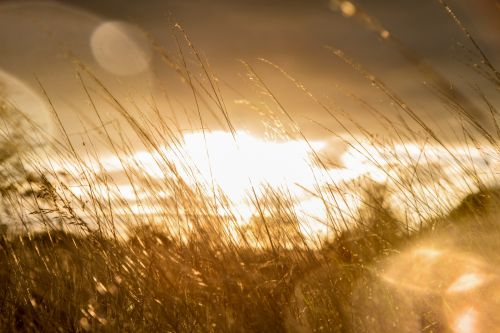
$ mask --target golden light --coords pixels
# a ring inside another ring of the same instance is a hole
[[[34,129],[38,131],[43,130],[46,134],[53,135],[55,128],[55,123],[47,104],[41,96],[36,91],[14,76],[0,69],[0,102],[5,102],[9,104],[26,115],[27,117],[33,124],[32,128],[28,129],[22,129],[30,132]]]
[[[90,173],[122,173],[127,169],[159,181],[181,177],[188,185],[202,189],[208,195],[213,197],[222,193],[230,201],[226,209],[242,223],[248,222],[255,210],[249,199],[263,195],[262,188],[285,189],[296,201],[294,209],[301,222],[305,234],[325,234],[328,223],[348,222],[356,218],[356,213],[362,202],[355,180],[368,179],[388,186],[387,201],[397,215],[416,225],[422,220],[446,212],[445,208],[455,206],[474,185],[475,179],[456,166],[457,160],[465,165],[486,171],[479,175],[486,183],[493,184],[495,172],[500,166],[490,161],[486,170],[484,156],[488,156],[488,147],[483,147],[481,152],[476,149],[460,147],[445,149],[440,147],[413,143],[382,146],[363,142],[338,153],[341,165],[326,169],[315,160],[315,154],[330,150],[325,141],[283,140],[264,140],[244,131],[233,133],[220,131],[186,132],[176,144],[166,145],[153,152],[144,150],[119,156],[109,155],[97,160],[84,162]],[[134,204],[138,201],[146,202],[152,198],[167,198],[172,194],[161,189],[157,191],[144,191],[139,187],[115,182],[115,186],[96,185],[92,195],[123,200]],[[51,168],[77,175],[81,173],[81,167],[66,161],[51,161]],[[438,250],[422,249],[414,255],[416,260],[424,259],[426,254],[436,254]],[[85,196],[85,191],[75,186],[73,191],[79,196]],[[328,186],[336,188],[335,192],[327,190]],[[221,211],[219,215],[227,215],[228,211]],[[453,197],[449,193],[449,188],[453,188]],[[175,166],[175,176],[170,166]],[[432,168],[440,168],[437,173]]]
[[[268,141],[260,139],[246,132],[238,131],[234,137],[228,132],[216,131],[205,133],[198,132],[185,134],[181,150],[187,158],[190,164],[187,168],[194,168],[206,183],[213,181],[231,198],[237,200],[242,199],[250,188],[266,184],[274,187],[283,186],[291,187],[292,184],[300,184],[306,186],[312,185],[314,181],[313,173],[314,167],[311,159],[313,151],[322,149],[325,143],[317,141],[308,143],[302,140],[276,141]],[[177,165],[182,166],[183,161],[176,161]]]
[[[472,308],[467,309],[456,318],[453,327],[454,332],[459,333],[472,333],[477,332],[476,328],[478,319],[478,315],[477,311]]]
[[[461,275],[447,290],[448,293],[458,293],[470,291],[477,288],[485,283],[486,279],[482,274],[473,272],[472,272]]]
[[[423,247],[415,250],[414,253],[417,257],[424,258],[427,260],[433,260],[437,258],[442,255],[442,251],[433,248],[427,247]]]
[[[119,75],[133,75],[141,73],[148,69],[152,56],[152,48],[144,34],[136,27],[126,22],[112,21],[100,24],[93,32],[90,39],[90,46],[95,59],[100,66],[111,73]]]
[[[344,16],[349,17],[350,17],[356,14],[357,10],[356,6],[351,2],[349,1],[335,0],[331,0],[329,5],[331,10],[336,11],[340,11]]]

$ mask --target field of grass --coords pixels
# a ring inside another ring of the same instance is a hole
[[[467,201],[449,216],[460,214],[462,219],[441,219],[419,233],[408,235],[393,229],[393,221],[382,213],[376,214],[373,228],[354,228],[343,233],[322,249],[282,249],[277,254],[268,249],[262,250],[207,242],[203,235],[186,243],[176,243],[168,232],[159,226],[143,226],[131,231],[131,237],[125,242],[100,236],[97,232],[78,234],[58,230],[17,235],[3,234],[1,242],[1,331],[137,331],[194,332],[311,332],[315,331],[338,332],[442,332],[447,324],[440,305],[443,300],[440,295],[424,291],[416,292],[388,283],[381,278],[388,265],[399,271],[401,281],[427,269],[421,282],[425,286],[432,284],[429,276],[449,282],[426,265],[408,268],[416,259],[412,257],[398,258],[431,241],[431,246],[452,250],[457,258],[446,258],[440,265],[451,265],[446,260],[454,260],[452,269],[460,270],[461,260],[468,267],[478,259],[460,258],[460,252],[488,260],[487,265],[494,267],[497,260],[499,230],[494,209],[485,214],[480,207],[482,202],[498,206],[498,195],[487,192],[471,196],[472,206]],[[498,324],[494,311],[499,305],[496,299],[485,301],[492,324]]]
[[[296,211],[295,198],[285,187],[253,186],[247,197],[253,210],[249,223],[241,224],[230,198],[215,184],[200,178],[183,150],[178,128],[160,117],[154,118],[127,108],[86,65],[74,58],[79,80],[102,126],[102,139],[117,156],[125,178],[135,192],[140,188],[149,194],[141,199],[141,205],[165,208],[150,214],[137,211],[117,193],[116,181],[97,157],[95,146],[83,153],[76,150],[62,127],[63,139],[49,146],[35,147],[36,137],[46,135],[7,102],[1,103],[2,133],[0,164],[1,223],[0,227],[0,332],[467,332],[499,332],[500,323],[496,314],[500,308],[500,272],[496,271],[500,250],[498,215],[500,200],[494,171],[486,170],[490,162],[499,160],[497,110],[484,91],[472,91],[484,101],[482,111],[490,117],[489,125],[480,124],[468,111],[469,95],[450,89],[438,71],[377,24],[367,25],[410,61],[429,82],[429,87],[461,124],[466,154],[459,157],[450,143],[378,77],[339,50],[331,49],[332,55],[370,82],[403,116],[399,119],[388,119],[383,112],[354,94],[350,96],[390,131],[390,140],[379,139],[344,113],[331,109],[288,73],[268,61],[264,61],[332,117],[332,122],[344,126],[346,144],[385,173],[384,183],[364,178],[344,183],[327,180],[315,185],[313,194],[325,207],[327,236],[317,239],[301,231],[301,215]],[[167,65],[188,83],[195,100],[210,106],[237,141],[237,133],[213,72],[179,25],[171,28],[180,41],[177,59],[152,41]],[[290,138],[310,142],[273,92],[249,64],[244,64],[249,78],[288,123],[277,128]],[[469,41],[473,53],[479,58],[477,72],[498,94],[500,74],[456,16],[450,11],[451,18]],[[109,133],[94,102],[95,95],[104,96],[130,127],[130,133]],[[133,152],[130,136],[138,139],[162,177],[153,176],[136,160],[124,158]],[[428,160],[426,145],[437,147],[452,167],[439,170]],[[338,206],[348,188],[361,199],[355,209],[339,211]],[[326,169],[326,161],[309,145],[316,166]],[[418,141],[424,145],[417,157],[408,145]],[[453,169],[462,178],[445,181],[447,171]],[[32,135],[16,134],[15,128],[31,128]],[[362,24],[366,24],[368,14],[358,11]],[[60,169],[46,161],[63,161]],[[76,194],[70,187],[76,184],[82,191]],[[390,198],[402,198],[396,208]],[[58,119],[58,110],[53,109],[54,118]],[[404,213],[409,206],[414,215]]]

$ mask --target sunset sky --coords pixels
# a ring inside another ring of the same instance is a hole
[[[423,82],[436,84],[401,55],[401,47],[432,65],[456,91],[476,85],[493,101],[499,101],[490,85],[466,65],[479,62],[479,58],[466,52],[472,47],[437,1],[392,0],[382,1],[359,1],[357,7],[347,1],[303,0],[136,1],[115,0],[109,1],[85,0],[41,1],[0,1],[0,78],[5,96],[22,109],[52,136],[60,140],[62,136],[37,79],[46,92],[72,142],[84,156],[89,140],[97,144],[93,147],[110,160],[116,158],[104,144],[97,118],[76,73],[81,71],[71,62],[76,59],[88,67],[132,114],[153,116],[151,105],[157,106],[162,116],[176,124],[187,140],[182,148],[190,153],[194,163],[204,177],[215,177],[219,184],[235,198],[240,198],[249,176],[257,181],[296,184],[312,188],[315,179],[311,174],[311,148],[294,129],[294,122],[328,164],[327,177],[350,181],[364,174],[381,181],[387,179],[380,168],[391,164],[395,156],[381,156],[379,168],[375,168],[342,140],[351,131],[357,135],[362,132],[356,125],[382,137],[391,136],[391,132],[352,95],[359,97],[391,119],[397,119],[402,113],[364,77],[337,58],[329,48],[338,49],[381,79],[454,145],[459,159],[468,157],[453,130],[460,127],[460,123]],[[214,118],[213,109],[194,97],[187,81],[182,79],[162,61],[161,52],[151,44],[156,42],[168,55],[181,61],[175,35],[184,53],[186,65],[197,79],[203,77],[196,59],[187,46],[184,31],[215,75],[231,121],[237,130],[244,150],[238,150],[221,114]],[[450,3],[491,60],[498,63],[500,59],[500,10],[496,1],[459,0]],[[135,142],[124,120],[111,108],[110,98],[83,72],[83,78],[105,123],[115,135],[125,135],[134,147],[129,157],[139,159],[148,171],[155,172],[154,159]],[[493,128],[490,119],[477,95],[464,93],[470,114],[485,128]],[[444,169],[451,167],[439,148],[426,147],[433,163]],[[425,137],[403,143],[414,145],[411,154],[402,150],[412,161],[420,157]],[[249,68],[248,64],[270,89],[266,92],[247,75]],[[341,114],[347,128],[328,115],[322,105]],[[315,96],[320,105],[285,76],[290,75]],[[269,95],[270,90],[294,121],[287,118]],[[200,132],[202,126],[214,131],[203,141]],[[213,167],[203,159],[210,144]],[[258,163],[242,157],[254,156],[267,166],[261,170]],[[244,174],[228,176],[233,169],[244,170]],[[290,167],[285,173],[278,167],[281,162]],[[282,68],[287,74],[282,74],[272,63]],[[131,188],[122,187],[126,197]],[[176,22],[184,30],[172,27]],[[285,127],[276,129],[276,121]]]
[[[500,0],[0,0],[0,332],[407,332],[500,333],[500,7]]]
[[[0,1],[0,69],[26,83],[30,88],[38,90],[34,75],[40,80],[55,103],[70,133],[81,127],[77,117],[92,117],[92,113],[81,107],[82,89],[63,51],[68,50],[94,70],[119,97],[130,95],[132,90],[137,101],[155,94],[158,103],[163,103],[159,91],[164,88],[174,100],[182,101],[183,107],[193,109],[192,93],[164,64],[138,29],[148,32],[172,55],[177,53],[170,22],[180,23],[219,79],[233,119],[253,131],[257,131],[261,120],[252,110],[237,101],[256,98],[240,60],[248,62],[272,89],[310,137],[330,137],[309,121],[313,120],[338,131],[338,125],[272,67],[257,60],[263,58],[280,66],[303,84],[328,105],[342,108],[376,132],[378,123],[365,119],[366,111],[347,97],[345,91],[355,94],[372,103],[389,116],[398,112],[387,107],[386,99],[363,78],[333,56],[326,46],[340,49],[381,78],[423,113],[432,114],[433,121],[444,123],[449,119],[437,100],[421,83],[425,79],[398,52],[396,48],[368,28],[356,16],[348,17],[327,1],[282,0],[266,1],[158,1],[136,2],[119,0],[109,1],[69,1]],[[456,85],[483,84],[462,62],[469,61],[465,52],[457,46],[458,42],[465,43],[462,34],[436,1],[406,1],[359,1],[360,8],[379,20],[385,29],[423,57]],[[491,59],[498,59],[500,52],[498,9],[493,1],[460,0],[452,4]],[[124,31],[137,47],[133,50],[122,40],[112,44],[113,34],[109,21],[128,24]],[[107,56],[109,67],[99,61],[95,51],[101,47],[100,43],[113,45]],[[128,70],[112,69],[120,65]]]

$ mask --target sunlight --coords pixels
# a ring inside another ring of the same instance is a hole
[[[39,131],[41,128],[47,135],[53,135],[55,130],[55,123],[44,99],[33,89],[21,80],[0,68],[0,106],[4,103],[11,105],[18,110],[25,114],[30,123],[29,128],[23,128],[24,131],[34,132],[34,130]]]
[[[454,326],[454,331],[457,333],[472,333],[476,332],[477,320],[478,314],[476,310],[472,308],[466,310],[460,315],[458,317],[455,321]]]
[[[253,136],[246,132],[237,131],[234,138],[229,132],[216,131],[207,133],[197,132],[189,133],[184,135],[184,143],[180,149],[188,159],[188,170],[195,169],[204,181],[209,184],[212,180],[221,188],[224,193],[234,200],[241,200],[253,186],[257,188],[265,184],[274,187],[284,186],[288,187],[295,183],[305,186],[314,184],[313,169],[311,155],[314,150],[322,149],[325,143],[317,141],[308,143],[302,140],[293,140],[280,142],[276,141],[266,141]],[[183,161],[175,161],[176,165],[186,168]]]
[[[358,189],[365,180],[387,185],[387,202],[397,216],[404,217],[410,225],[445,212],[447,208],[457,205],[474,185],[475,179],[467,174],[467,169],[457,168],[456,161],[460,161],[464,167],[484,170],[482,174],[476,173],[487,184],[495,184],[495,173],[499,166],[480,157],[489,155],[489,147],[484,147],[481,152],[477,149],[458,146],[446,149],[439,147],[413,143],[382,146],[363,142],[337,153],[342,165],[326,169],[315,160],[315,154],[331,150],[325,141],[283,140],[264,140],[244,131],[231,132],[218,131],[186,132],[176,143],[159,147],[158,151],[139,150],[131,154],[105,156],[98,161],[86,161],[80,165],[70,163],[64,160],[50,161],[51,169],[77,175],[87,168],[90,174],[110,173],[119,174],[129,170],[151,177],[154,181],[175,180],[179,177],[188,185],[199,189],[210,197],[222,195],[230,201],[221,215],[232,215],[242,223],[247,223],[256,210],[247,200],[263,196],[265,187],[274,190],[286,190],[297,203],[294,208],[304,228],[313,234],[324,234],[328,222],[346,226],[354,219],[362,201]],[[130,203],[155,197],[168,200],[171,193],[162,189],[155,191],[144,191],[127,183],[126,179],[121,180],[126,183],[109,187],[97,181],[91,195],[112,200],[123,200]],[[71,190],[79,197],[90,195],[74,184]],[[355,186],[357,180],[362,181]]]
[[[433,248],[425,247],[421,247],[423,248],[418,248],[418,249],[414,251],[414,255],[418,256],[419,257],[424,257],[427,259],[432,260],[442,255],[442,251]]]
[[[381,153],[380,147],[372,146],[368,146],[358,147],[354,146],[341,156],[341,160],[347,170],[351,173],[348,177],[352,178],[356,178],[362,175],[367,175],[372,179],[378,182],[383,182],[387,180],[387,175],[382,168],[389,162]]]
[[[152,50],[147,39],[141,31],[136,27],[126,22],[114,21],[101,23],[93,32],[90,39],[91,50],[96,60],[101,67],[110,72],[119,75],[132,75],[140,73],[147,69],[152,56]]]
[[[470,291],[482,285],[486,281],[485,277],[480,274],[476,273],[466,273],[459,277],[447,290],[448,293],[454,293],[465,292]]]
[[[0,0],[0,268],[0,332],[369,332],[373,333],[400,332],[500,333],[500,116],[499,25],[493,1],[358,1],[354,0],[276,1],[128,1]]]

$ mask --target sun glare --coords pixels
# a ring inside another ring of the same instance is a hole
[[[134,170],[159,181],[181,177],[186,184],[200,189],[209,196],[217,196],[223,194],[231,206],[227,208],[244,224],[256,212],[250,201],[265,194],[263,189],[286,190],[296,202],[294,209],[300,218],[303,228],[313,234],[324,232],[329,219],[338,222],[354,219],[362,202],[357,181],[363,179],[386,185],[388,189],[387,200],[396,213],[414,223],[438,214],[447,207],[454,207],[474,184],[474,179],[468,176],[466,169],[457,168],[456,160],[468,167],[484,170],[481,175],[486,183],[490,182],[499,166],[482,159],[480,151],[458,147],[447,149],[410,143],[391,146],[372,145],[365,143],[358,145],[350,145],[345,151],[333,152],[325,141],[283,140],[264,140],[244,131],[233,133],[221,131],[187,132],[175,144],[165,145],[154,152],[143,150],[127,155],[108,155],[97,161],[86,161],[84,166],[94,173],[122,173],[126,170]],[[170,194],[163,191],[146,190],[128,183],[115,182],[114,187],[103,184],[94,186],[92,195],[124,201],[133,204],[153,198],[167,198]],[[75,174],[82,173],[82,166],[62,161],[51,161],[51,167],[57,170]],[[342,162],[338,166],[326,168],[315,158],[325,152],[336,157]],[[71,189],[76,196],[85,195],[85,189],[75,185]],[[166,209],[157,207],[150,212],[162,212]],[[325,196],[334,206],[326,207]],[[333,186],[336,190],[332,192],[326,189]],[[452,187],[454,195],[449,195]]]
[[[187,168],[196,170],[208,184],[213,180],[230,198],[237,200],[242,199],[248,190],[253,186],[269,185],[273,187],[285,186],[290,187],[293,183],[309,186],[313,185],[314,180],[313,173],[315,168],[312,162],[312,153],[325,147],[325,143],[321,142],[309,142],[294,140],[280,142],[263,140],[241,131],[237,132],[234,137],[228,132],[217,131],[206,133],[197,132],[186,134],[181,149],[190,162]],[[181,165],[184,161],[178,161],[175,163]]]
[[[500,97],[500,25],[493,0],[469,1],[269,0],[167,1],[0,0],[0,332],[347,332],[401,332],[500,333]]]
[[[459,333],[472,333],[477,332],[476,328],[478,319],[478,315],[477,311],[471,308],[466,310],[460,315],[456,319],[454,325],[454,332]]]

